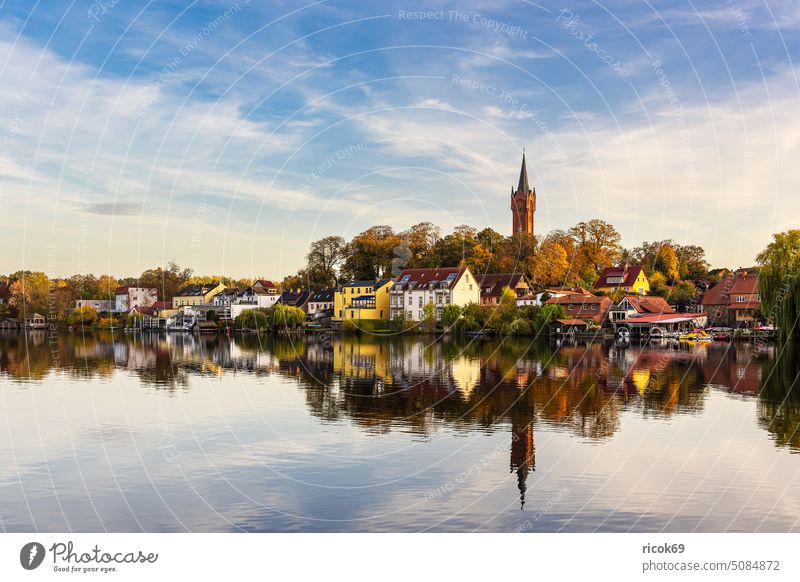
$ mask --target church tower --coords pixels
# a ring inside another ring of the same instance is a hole
[[[525,233],[533,236],[534,232],[534,215],[536,208],[536,194],[535,189],[530,191],[527,173],[525,155],[523,150],[522,162],[518,186],[515,192],[512,186],[511,200],[512,218],[513,222],[512,229],[512,234]]]

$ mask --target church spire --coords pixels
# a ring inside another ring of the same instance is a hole
[[[524,148],[523,150],[523,154],[520,174],[518,187],[517,191],[521,191],[523,194],[527,194],[530,191],[526,166],[526,162]]]

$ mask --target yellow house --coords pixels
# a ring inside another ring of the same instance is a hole
[[[334,296],[334,313],[332,318],[334,321],[353,320],[389,320],[389,308],[390,290],[393,285],[393,281],[387,280],[376,281],[372,280],[363,280],[350,282],[338,288]]]
[[[594,287],[595,291],[601,291],[607,294],[619,290],[629,294],[648,295],[650,290],[650,285],[643,268],[640,266],[627,266],[620,268],[608,268],[603,271],[596,283]]]
[[[211,304],[211,299],[226,288],[223,284],[218,282],[213,282],[208,284],[199,284],[189,285],[180,290],[178,294],[173,297],[172,304],[175,309],[185,306],[194,306]]]

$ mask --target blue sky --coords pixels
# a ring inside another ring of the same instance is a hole
[[[83,271],[133,275],[172,258],[202,273],[279,277],[300,268],[309,242],[329,234],[353,235],[376,223],[401,229],[427,219],[447,230],[464,223],[510,233],[509,190],[516,181],[522,148],[526,148],[530,178],[538,192],[537,233],[595,218],[605,218],[619,228],[626,246],[663,238],[703,245],[714,265],[748,265],[774,232],[797,226],[800,146],[799,86],[796,67],[800,6],[788,1],[556,3],[508,2],[316,2],[141,2],[76,0],[72,2],[4,1],[0,7],[0,214],[0,273],[27,268],[57,276]]]

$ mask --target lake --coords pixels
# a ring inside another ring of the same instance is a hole
[[[800,400],[798,353],[745,343],[615,345],[614,341],[560,346],[542,340],[437,338],[431,335],[393,337],[302,335],[288,337],[169,334],[7,332],[0,334],[0,397],[3,427],[0,431],[0,524],[4,531],[147,532],[198,531],[480,531],[513,532],[800,531]]]

